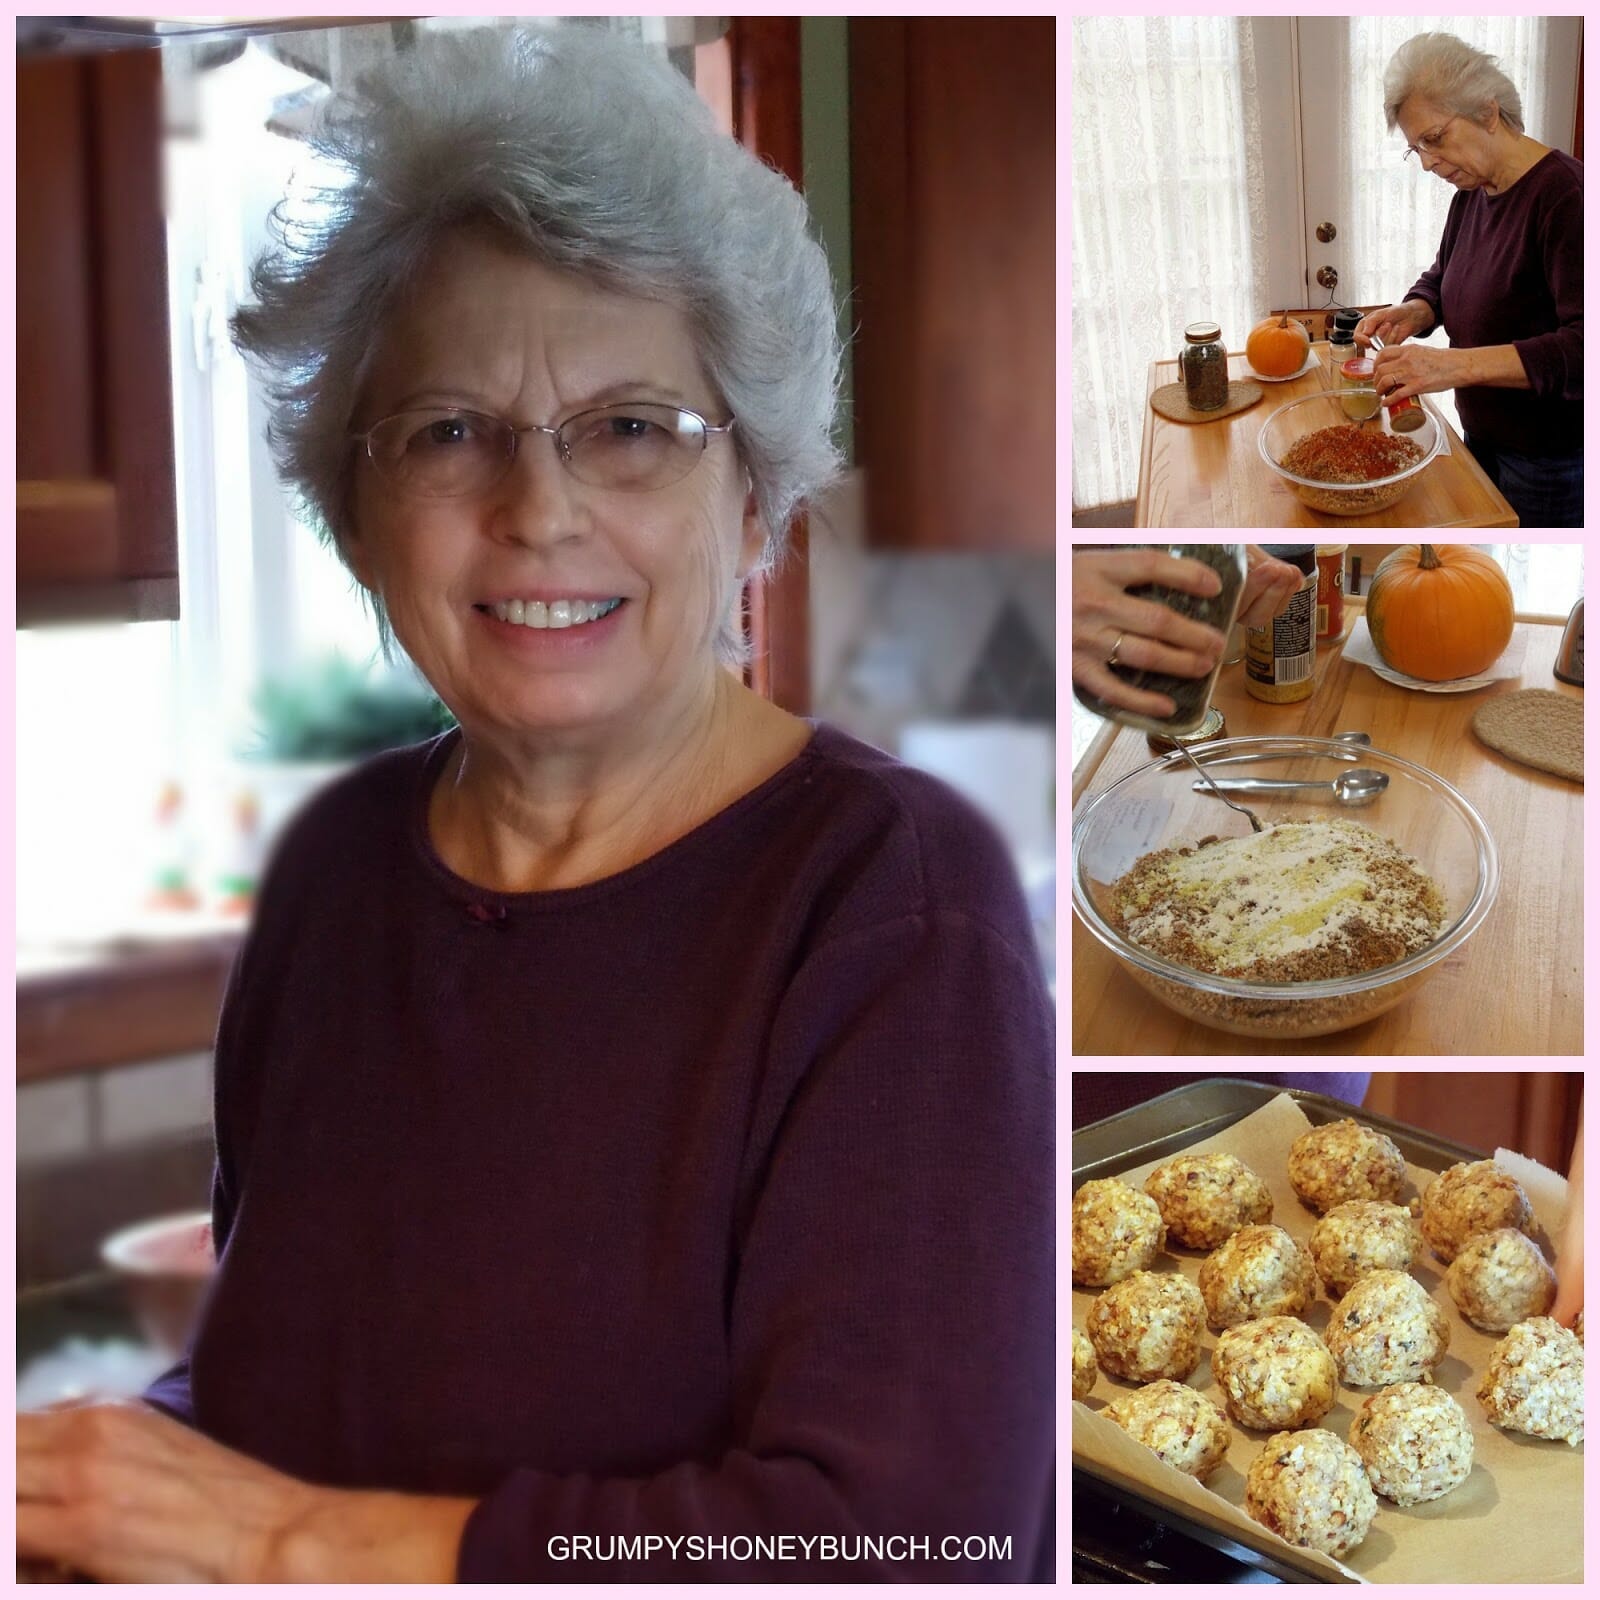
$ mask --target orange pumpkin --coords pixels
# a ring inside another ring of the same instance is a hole
[[[1246,344],[1246,357],[1251,367],[1262,376],[1284,378],[1297,373],[1304,364],[1310,342],[1309,335],[1303,323],[1290,319],[1286,311],[1281,317],[1268,319],[1256,325],[1249,335]]]
[[[1366,603],[1367,626],[1378,654],[1389,666],[1411,677],[1430,682],[1441,682],[1482,673],[1499,657],[1510,641],[1513,624],[1513,596],[1508,580],[1493,558],[1466,545],[1405,545],[1384,558],[1373,575]]]

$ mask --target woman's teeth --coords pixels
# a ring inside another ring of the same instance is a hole
[[[538,629],[560,629],[592,622],[611,613],[622,603],[621,597],[604,601],[560,600],[553,602],[512,600],[498,603],[489,608],[499,620]]]

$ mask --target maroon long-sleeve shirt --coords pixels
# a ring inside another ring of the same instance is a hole
[[[479,890],[446,869],[426,837],[426,795],[456,735],[371,761],[314,800],[284,836],[228,989],[217,1042],[215,1220],[220,1269],[191,1354],[146,1397],[225,1444],[317,1484],[479,1497],[458,1558],[461,1581],[1028,1578],[1047,1570],[1053,1462],[1053,1013],[1018,883],[1000,839],[952,789],[823,724],[803,753],[756,790],[647,861],[587,887],[515,896]]]
[[[1514,344],[1530,380],[1530,390],[1471,386],[1456,389],[1453,397],[1466,434],[1500,449],[1542,458],[1576,453],[1583,448],[1583,164],[1562,152],[1552,150],[1499,196],[1480,189],[1458,192],[1451,203],[1436,262],[1405,294],[1428,302],[1456,348]]]

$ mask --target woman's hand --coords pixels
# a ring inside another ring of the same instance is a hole
[[[1222,582],[1214,571],[1199,561],[1175,558],[1155,549],[1133,549],[1074,553],[1072,599],[1072,680],[1113,706],[1157,719],[1174,716],[1177,705],[1166,695],[1133,689],[1108,668],[1113,653],[1118,664],[1190,678],[1204,677],[1221,657],[1227,641],[1219,631],[1182,616],[1156,601],[1127,594],[1127,588],[1153,582],[1203,597],[1219,594]]]
[[[1374,357],[1374,386],[1382,402],[1387,405],[1409,396],[1451,389],[1461,386],[1468,376],[1463,352],[1454,349],[1412,344],[1387,346]]]
[[[1249,628],[1262,628],[1286,608],[1304,581],[1301,572],[1293,566],[1270,556],[1258,546],[1246,545],[1247,572],[1236,623]]]
[[[19,1557],[54,1560],[105,1582],[453,1581],[460,1536],[473,1501],[320,1489],[217,1444],[141,1402],[95,1404],[17,1416],[17,1548]]]
[[[1386,347],[1400,344],[1406,339],[1425,335],[1435,324],[1434,311],[1429,303],[1418,298],[1383,308],[1365,315],[1354,329],[1355,342],[1364,349],[1369,347],[1374,337],[1380,339]]]

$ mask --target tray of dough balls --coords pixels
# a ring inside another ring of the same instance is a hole
[[[1581,1317],[1574,1332],[1546,1316],[1555,1295],[1554,1250],[1566,1206],[1566,1180],[1510,1150],[1486,1158],[1322,1096],[1285,1093],[1235,1079],[1184,1088],[1074,1136],[1073,1208],[1073,1463],[1213,1542],[1261,1553],[1269,1571],[1319,1582],[1582,1582],[1584,1352]],[[1107,1137],[1126,1140],[1121,1155],[1104,1155]]]

